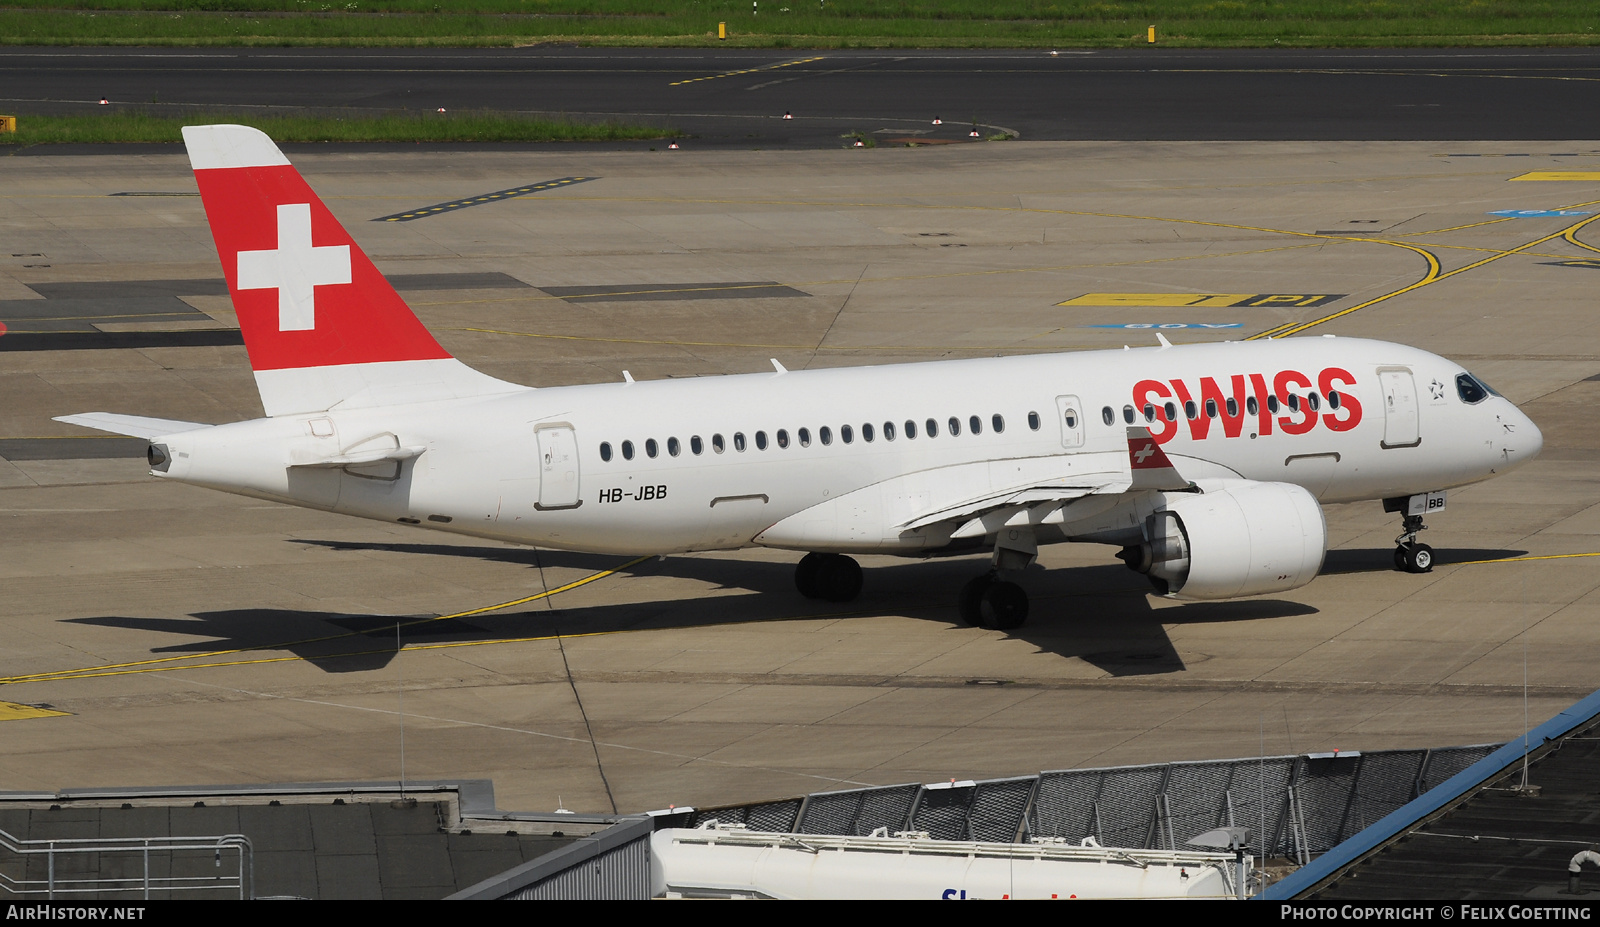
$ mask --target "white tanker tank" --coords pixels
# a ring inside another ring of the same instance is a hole
[[[1080,845],[1044,838],[1028,844],[935,840],[921,834],[842,836],[749,831],[742,826],[709,822],[698,829],[660,829],[652,837],[652,876],[654,896],[792,899],[1229,899],[1237,897],[1234,856],[1194,852],[1105,848],[1088,839]]]

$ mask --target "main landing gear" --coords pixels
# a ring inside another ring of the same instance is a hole
[[[795,574],[796,587],[807,598],[839,602],[847,602],[855,599],[862,589],[863,580],[861,568],[853,558],[838,554],[812,552],[805,555],[797,566]]]
[[[1411,573],[1426,573],[1431,571],[1433,564],[1433,552],[1431,547],[1417,540],[1418,533],[1426,528],[1421,515],[1405,515],[1403,519],[1403,531],[1396,539],[1397,546],[1394,552],[1394,565],[1396,570]]]
[[[1017,584],[1001,579],[997,571],[990,571],[974,578],[964,585],[958,597],[958,610],[961,618],[969,625],[992,630],[1010,630],[1021,626],[1029,614],[1029,600],[1025,591]]]
[[[1025,591],[1017,584],[1001,578],[1006,575],[1013,575],[1027,568],[1037,558],[1037,542],[1030,527],[1004,528],[997,532],[991,570],[973,579],[964,585],[958,597],[958,611],[963,621],[970,625],[991,630],[1011,630],[1021,626],[1029,615],[1029,600]]]

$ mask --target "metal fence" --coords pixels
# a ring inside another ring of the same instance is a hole
[[[119,893],[137,894],[142,900],[173,897],[180,892],[221,892],[243,900],[250,896],[253,861],[252,843],[245,835],[116,838],[93,838],[24,840],[0,830],[0,891],[14,895],[34,895],[57,901],[78,896],[112,897]]]
[[[1090,838],[1107,847],[1182,850],[1190,837],[1220,826],[1248,826],[1258,851],[1308,861],[1498,748],[1491,744],[1433,749],[1282,756],[1046,772],[1023,778],[891,786],[819,793],[784,801],[701,809],[656,818],[656,827],[695,827],[710,820],[747,825],[751,830],[862,836],[922,831],[937,839],[1009,842],[1049,836],[1075,842]]]

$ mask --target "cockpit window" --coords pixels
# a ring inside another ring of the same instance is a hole
[[[1456,377],[1456,385],[1459,397],[1465,404],[1476,404],[1487,398],[1490,393],[1483,385],[1468,373],[1462,373]]]

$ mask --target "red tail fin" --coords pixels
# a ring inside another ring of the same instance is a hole
[[[320,410],[367,394],[366,405],[502,391],[517,388],[474,372],[450,358],[266,134],[245,126],[216,125],[183,128],[185,141],[267,414]],[[380,393],[391,384],[399,393],[384,397]]]

